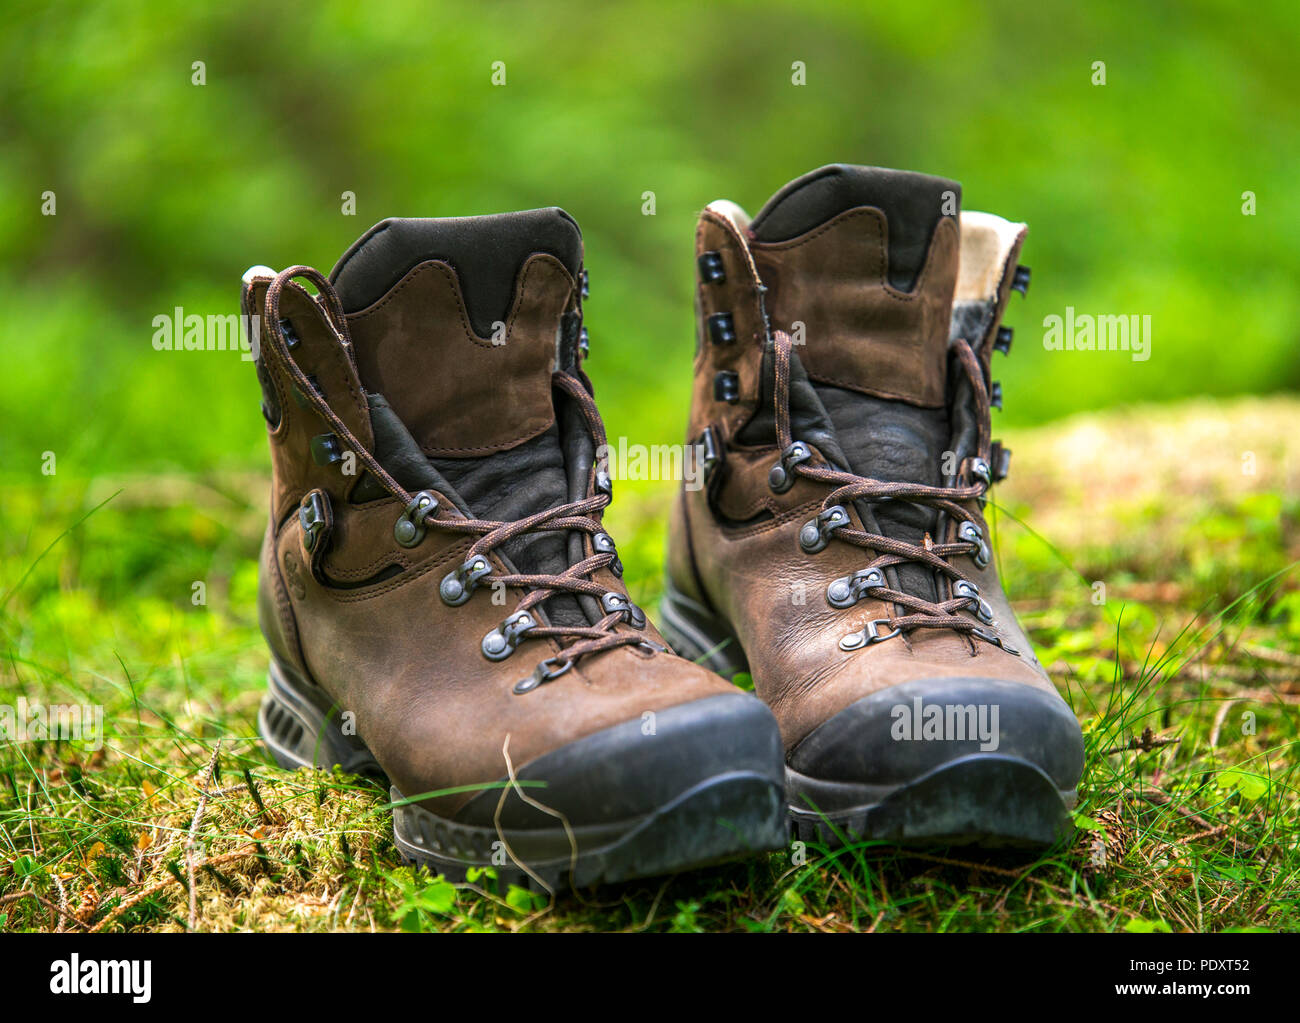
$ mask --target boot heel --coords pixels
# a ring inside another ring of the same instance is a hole
[[[312,686],[273,659],[268,674],[268,693],[262,703],[258,718],[258,729],[266,746],[279,765],[290,770],[302,767],[329,769],[337,765],[350,773],[382,776],[383,772],[366,746],[354,735],[346,735],[340,724],[340,710],[335,706],[322,706],[324,696],[311,693]]]
[[[734,633],[724,621],[697,602],[685,596],[668,581],[660,607],[659,623],[661,632],[678,655],[701,664],[729,679],[737,673],[749,671],[747,658]]]

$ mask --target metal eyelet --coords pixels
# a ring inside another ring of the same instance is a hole
[[[518,611],[507,617],[501,625],[487,633],[483,638],[481,646],[484,656],[491,661],[503,661],[513,653],[524,636],[538,625],[537,621],[528,611]]]
[[[421,491],[415,495],[398,518],[394,528],[394,538],[401,547],[412,548],[418,546],[427,534],[426,517],[439,507],[437,498],[430,491]]]
[[[698,258],[697,262],[700,279],[704,282],[709,283],[725,281],[725,271],[720,251],[711,251],[703,252]]]
[[[1001,636],[991,630],[978,627],[971,630],[973,635],[1003,649],[1012,655],[1019,656],[1019,651],[1004,641]]]
[[[572,661],[561,661],[561,657],[556,656],[547,659],[538,664],[531,675],[520,680],[513,688],[514,693],[522,695],[535,689],[544,683],[552,680],[562,675],[573,667]]]
[[[794,442],[782,453],[779,460],[770,470],[768,480],[770,489],[775,493],[785,493],[791,489],[795,481],[793,466],[811,460],[812,450],[802,442]]]
[[[889,619],[883,619],[870,620],[860,632],[853,633],[843,638],[839,643],[840,648],[846,651],[853,651],[875,643],[883,642],[901,634],[901,629],[894,628],[886,634],[879,631],[880,626],[889,624]]]
[[[863,598],[870,589],[883,587],[886,585],[883,573],[880,569],[866,569],[855,573],[851,576],[835,579],[828,585],[826,593],[828,604],[841,610],[853,606]]]
[[[296,383],[291,384],[291,393],[297,405],[302,408],[306,409],[311,407],[310,399],[306,393],[302,391]],[[307,373],[306,378],[313,393],[318,395],[322,398],[326,397],[318,382],[317,378],[313,375]]]
[[[962,523],[957,532],[958,539],[975,545],[975,549],[971,555],[976,566],[981,569],[987,567],[991,558],[991,552],[984,538],[983,532],[975,523],[967,521]]]
[[[976,584],[966,580],[959,580],[953,583],[952,590],[954,596],[967,598],[970,608],[977,618],[986,624],[993,624],[994,618],[992,607],[979,594],[979,589]]]
[[[730,312],[721,312],[710,315],[706,320],[712,344],[717,345],[726,345],[733,344],[737,339],[733,318]]]
[[[601,601],[602,607],[606,614],[619,613],[623,621],[638,629],[643,628],[646,623],[646,617],[639,607],[632,602],[629,597],[611,590],[602,596]]]
[[[490,575],[492,570],[490,561],[480,556],[468,560],[452,572],[445,576],[440,584],[439,593],[442,600],[449,606],[460,606],[468,601],[482,579]]]
[[[1011,290],[1019,291],[1023,296],[1027,294],[1031,276],[1031,271],[1028,266],[1019,265],[1014,269]]]
[[[826,548],[832,532],[848,524],[849,518],[846,509],[840,505],[835,505],[822,511],[816,518],[805,523],[799,534],[799,545],[807,553],[816,553]]]
[[[320,466],[328,466],[341,461],[343,457],[338,439],[332,432],[312,437],[310,444],[310,452],[315,463]]]
[[[279,320],[279,326],[284,337],[286,348],[290,350],[294,350],[301,344],[301,340],[298,336],[291,321],[288,318]]]
[[[704,480],[707,484],[720,461],[718,446],[712,426],[706,429],[696,443],[697,457],[702,468]]]
[[[317,492],[311,492],[304,500],[299,509],[299,519],[304,538],[303,543],[307,553],[313,552],[326,525],[326,519],[323,499],[321,494]]]
[[[980,480],[987,486],[991,485],[992,477],[991,470],[988,462],[982,458],[976,457],[971,460],[970,469],[970,474],[972,478]]]
[[[1008,476],[1011,456],[1011,450],[1003,446],[1000,441],[994,441],[991,446],[991,457],[994,483],[1000,482]]]
[[[606,533],[601,532],[592,535],[592,548],[595,553],[608,553],[613,554],[614,558],[609,567],[615,576],[619,577],[623,576],[624,566],[618,557],[613,539]]]

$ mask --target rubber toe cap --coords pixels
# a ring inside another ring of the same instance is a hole
[[[1021,683],[985,678],[940,678],[915,680],[891,686],[855,702],[813,730],[793,750],[788,763],[797,773],[823,781],[887,787],[905,784],[959,758],[981,753],[1024,760],[1046,773],[1063,793],[1075,789],[1083,767],[1082,729],[1070,708],[1057,694]]]
[[[564,816],[573,827],[627,820],[650,813],[696,786],[727,776],[752,776],[756,784],[769,783],[780,789],[784,781],[784,753],[777,723],[768,708],[753,696],[739,691],[690,701],[606,728],[538,757],[517,771],[517,780],[544,784],[523,787],[529,798]],[[554,828],[558,818],[526,803],[516,790],[509,792],[499,820],[501,828]],[[501,797],[500,788],[481,791],[455,815],[459,823],[492,827]]]

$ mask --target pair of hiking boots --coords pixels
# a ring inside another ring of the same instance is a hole
[[[1083,764],[1080,726],[1036,660],[997,581],[983,509],[988,486],[1006,474],[1008,453],[990,438],[990,409],[1001,405],[989,360],[1012,339],[1000,322],[1010,290],[1027,286],[1028,271],[1016,265],[1025,225],[959,209],[960,185],[919,173],[836,165],[809,173],[780,190],[753,220],[730,201],[708,205],[696,231],[698,338],[688,440],[703,462],[703,486],[685,485],[673,505],[660,632],[630,598],[617,549],[601,520],[612,494],[608,443],[584,367],[586,274],[579,226],[559,208],[467,218],[386,220],[365,233],[327,277],[307,267],[250,269],[243,283],[243,313],[261,320],[257,363],[273,463],[270,519],[260,565],[259,618],[273,657],[259,731],[279,763],[372,772],[392,783],[395,841],[403,855],[453,879],[484,865],[509,882],[583,886],[659,874],[784,846],[791,834],[832,844],[860,837],[919,843],[1047,844],[1061,832]],[[756,696],[726,680],[749,671]]]

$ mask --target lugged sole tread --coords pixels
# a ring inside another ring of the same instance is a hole
[[[976,754],[950,762],[897,789],[878,802],[828,814],[811,807],[790,807],[792,832],[796,839],[837,848],[856,840],[879,840],[905,846],[976,845],[985,848],[1037,848],[1049,846],[1072,831],[1069,810],[1074,794],[1060,792],[1050,778],[1036,766],[1022,759],[986,754]]]

